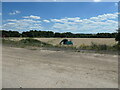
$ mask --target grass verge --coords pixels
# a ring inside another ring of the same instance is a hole
[[[51,47],[52,45],[38,40],[30,38],[26,39],[23,39],[19,41],[13,41],[8,39],[6,40],[7,39],[2,39],[2,44],[5,45],[13,47],[22,47],[22,48],[31,46],[34,47]]]
[[[112,46],[104,44],[105,45],[100,44],[102,45],[99,44],[91,43],[91,45],[87,45],[83,44],[78,47],[70,45],[71,46],[65,45],[56,45],[54,46],[51,44],[46,43],[32,38],[26,38],[28,39],[23,39],[19,41],[15,41],[8,39],[2,39],[2,44],[7,46],[14,47],[19,47],[23,48],[28,47],[32,47],[29,49],[33,50],[37,50],[37,47],[45,47],[49,49],[52,48],[50,49],[57,50],[72,50],[78,52],[87,52],[91,51],[89,52],[93,51],[91,52],[102,53],[107,53],[105,52],[110,53],[116,53],[117,55],[118,51],[118,48],[120,48],[120,45],[115,44],[117,45],[112,45]]]

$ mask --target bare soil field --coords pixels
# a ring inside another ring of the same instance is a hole
[[[40,48],[36,50],[32,50],[23,48],[7,47],[3,46],[2,55],[2,76],[3,74],[2,83],[2,87],[5,88],[17,88],[21,87],[26,88],[118,88],[118,56],[116,55],[99,54],[89,53],[72,52],[66,51],[62,51],[48,50],[41,48]]]
[[[91,43],[100,44],[113,45],[117,43],[115,40],[115,38],[68,38],[68,39],[73,41],[75,47],[76,46],[77,47],[84,44],[85,45],[91,45]],[[65,39],[63,38],[34,38],[36,39],[53,45],[58,45],[62,39]],[[9,38],[12,40],[18,41],[19,40],[24,39],[22,38]]]

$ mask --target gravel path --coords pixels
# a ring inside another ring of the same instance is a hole
[[[4,47],[3,45],[3,50],[2,55],[3,53],[2,59],[3,57],[2,61],[3,67],[2,65],[3,72],[2,83],[3,83],[2,87],[5,88],[17,88],[21,87],[26,88],[117,88],[118,86],[118,56],[116,55],[109,55],[99,54],[87,53],[59,51],[45,50],[41,49],[35,50],[31,50],[22,48]]]

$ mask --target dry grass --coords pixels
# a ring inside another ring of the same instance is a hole
[[[74,46],[78,47],[84,44],[85,45],[91,45],[91,43],[99,44],[103,44],[110,45],[110,46],[116,44],[117,43],[114,38],[68,38],[68,39],[73,41],[74,45]],[[35,38],[44,42],[45,42],[55,45],[59,44],[59,42],[64,38]]]
[[[74,46],[78,47],[84,44],[84,45],[91,45],[91,43],[100,44],[102,45],[103,44],[112,46],[112,45],[116,44],[117,42],[115,41],[115,38],[68,38],[69,40],[72,40],[74,44]],[[45,42],[53,45],[58,45],[59,43],[63,38],[34,38],[43,42]],[[9,38],[10,40],[18,41],[24,38]],[[25,39],[25,38],[24,39]]]

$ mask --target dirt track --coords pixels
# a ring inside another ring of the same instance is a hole
[[[3,63],[2,61],[3,67],[2,65],[3,71],[3,78],[2,83],[3,83],[2,87],[5,88],[17,88],[21,87],[26,88],[117,88],[118,86],[118,59],[117,55],[107,55],[99,54],[74,52],[62,51],[43,50],[41,49],[35,50],[31,50],[20,48],[7,47],[3,47]]]

